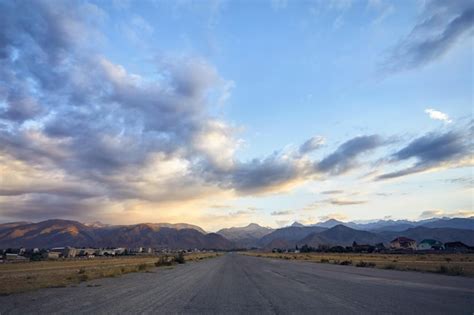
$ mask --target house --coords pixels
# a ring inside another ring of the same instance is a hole
[[[59,259],[61,254],[59,251],[49,251],[51,252],[46,252],[42,254],[43,258],[47,259],[56,260],[54,259]]]
[[[457,241],[455,242],[448,242],[444,244],[445,248],[447,251],[460,252],[465,252],[470,250],[470,247],[462,242]]]
[[[12,262],[22,262],[29,261],[29,259],[23,256],[16,254],[10,253],[6,253],[5,256],[5,261]]]
[[[437,240],[431,239],[424,239],[418,244],[417,249],[420,250],[443,250],[444,248],[444,247],[443,243]]]
[[[354,252],[359,252],[372,253],[375,249],[375,247],[371,245],[367,244],[356,244],[358,243],[354,241],[352,245],[352,248]]]
[[[417,245],[415,240],[409,238],[403,237],[398,237],[396,238],[390,242],[390,248],[395,249],[411,249],[415,250],[417,249]]]
[[[383,243],[377,243],[375,246],[375,250],[373,251],[378,252],[383,252],[387,250],[387,249]]]

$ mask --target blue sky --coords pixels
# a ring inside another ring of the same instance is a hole
[[[308,224],[329,218],[364,220],[383,218],[424,218],[432,216],[473,216],[472,130],[473,106],[473,5],[468,1],[340,1],[27,1],[20,3],[0,1],[2,19],[0,35],[1,80],[0,99],[0,158],[3,163],[0,192],[0,221],[39,220],[53,217],[119,223],[154,221],[198,223],[209,230],[252,222],[275,227],[297,220]],[[309,140],[308,151],[300,147]]]

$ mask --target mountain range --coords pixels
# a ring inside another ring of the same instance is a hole
[[[18,247],[37,248],[47,248],[63,246],[84,247],[145,247],[179,249],[187,249],[191,248],[208,249],[261,248],[267,249],[276,248],[292,248],[296,245],[309,245],[315,247],[322,244],[347,246],[353,242],[369,244],[386,243],[399,236],[409,237],[419,242],[426,238],[436,239],[443,242],[454,241],[460,241],[469,245],[474,245],[474,217],[468,218],[447,218],[423,220],[418,222],[403,220],[396,221],[386,220],[368,223],[342,222],[332,219],[328,221],[306,226],[296,222],[289,226],[277,229],[268,228],[252,223],[246,226],[222,229],[215,233],[208,233],[198,226],[184,223],[173,224],[169,223],[146,223],[130,225],[108,225],[97,222],[85,224],[75,221],[55,219],[36,223],[26,222],[15,222],[0,224],[0,248]]]

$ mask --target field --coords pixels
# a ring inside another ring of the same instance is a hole
[[[247,252],[244,254],[253,256],[279,259],[311,261],[317,263],[326,263],[342,265],[352,265],[358,267],[370,267],[384,269],[390,269],[406,271],[411,271],[432,272],[453,275],[458,275],[474,277],[474,254],[370,254],[348,253],[275,253],[253,252]]]
[[[77,259],[20,263],[0,264],[0,295],[8,294],[38,289],[48,287],[63,287],[85,281],[105,277],[113,277],[132,272],[151,272],[157,262],[159,263],[159,257],[155,256],[124,256],[126,257],[108,258]],[[185,261],[195,261],[218,256],[218,253],[194,253],[185,255]]]

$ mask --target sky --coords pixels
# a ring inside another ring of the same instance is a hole
[[[416,220],[434,217],[468,217],[474,215],[473,173],[474,9],[473,1],[386,1],[382,0],[274,1],[160,1],[18,1],[0,0],[0,222],[41,220],[55,218],[115,224],[149,222],[194,223],[210,231],[254,222],[268,227],[281,227],[297,221],[307,225],[332,218],[340,220],[405,219]]]

